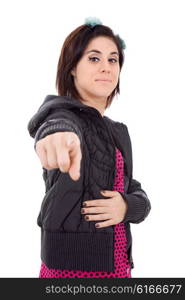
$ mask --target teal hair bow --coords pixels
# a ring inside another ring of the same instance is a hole
[[[97,25],[102,25],[102,21],[101,23],[100,19],[93,17],[88,17],[90,18],[86,18],[84,24],[89,25],[93,27]]]
[[[101,21],[99,21],[101,20],[95,17],[89,17],[85,19],[84,24],[87,25],[91,25],[89,26],[93,27],[97,25],[103,25]],[[126,49],[126,45],[124,40],[117,34],[116,36],[122,49]]]

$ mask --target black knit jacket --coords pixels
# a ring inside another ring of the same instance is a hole
[[[130,223],[139,223],[143,221],[150,212],[151,205],[146,192],[142,189],[139,181],[133,179],[132,150],[131,142],[127,126],[125,124],[112,120],[106,116],[102,116],[97,109],[86,105],[76,99],[66,96],[47,95],[42,104],[29,122],[27,127],[30,135],[35,139],[35,146],[37,141],[52,133],[60,131],[67,131],[76,133],[80,140],[82,155],[80,170],[80,178],[76,181],[72,180],[69,174],[61,172],[59,168],[48,170],[43,167],[43,177],[45,184],[45,193],[37,220],[37,224],[41,227],[41,258],[48,268],[65,269],[79,269],[85,271],[105,271],[109,272],[114,271],[115,267],[114,262],[114,226],[96,228],[94,224],[98,221],[86,221],[81,213],[82,204],[85,200],[106,199],[106,197],[101,194],[100,190],[113,190],[116,169],[115,154],[115,146],[119,149],[123,156],[125,169],[124,172],[124,192],[119,192],[127,203],[128,207],[125,218],[121,221],[125,223],[127,242],[127,249],[128,258],[132,268],[134,268],[132,253],[132,236],[130,227]]]

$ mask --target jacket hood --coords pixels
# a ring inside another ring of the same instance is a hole
[[[81,109],[87,110],[91,113],[95,114],[104,119],[106,118],[108,120],[109,118],[105,116],[102,117],[100,113],[96,108],[86,105],[74,98],[67,96],[47,95],[38,110],[33,116],[29,122],[27,128],[31,136],[34,137],[36,132],[38,128],[49,114],[53,112],[56,109],[62,108],[73,109],[77,108],[78,109],[83,110]]]
[[[67,96],[48,95],[47,95],[44,100],[42,104],[39,108],[39,112],[41,108],[42,109],[45,109],[49,104],[49,106],[53,104],[54,103],[61,103],[66,106],[71,107],[75,107],[88,109],[91,108],[96,111],[99,111],[93,107],[89,106],[74,98]]]

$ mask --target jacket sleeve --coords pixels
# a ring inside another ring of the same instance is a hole
[[[148,215],[151,209],[151,204],[146,193],[142,188],[140,182],[133,178],[132,174],[133,172],[132,150],[131,140],[129,134],[127,126],[124,124],[126,132],[127,140],[127,154],[129,161],[129,162],[131,169],[128,188],[127,192],[120,192],[120,193],[126,202],[128,206],[128,208],[125,216],[122,222],[139,223],[143,221]]]
[[[39,112],[36,113],[29,122],[28,125],[28,130],[31,136],[35,139],[34,148],[36,151],[36,143],[41,139],[50,134],[57,132],[67,132],[65,131],[73,132],[77,134],[79,138],[81,143],[82,143],[82,130],[81,130],[79,121],[75,113],[71,112],[70,110],[64,109],[57,109],[57,111],[53,111],[48,114],[44,119],[41,116],[39,121],[38,114]],[[37,122],[33,121],[37,119]]]

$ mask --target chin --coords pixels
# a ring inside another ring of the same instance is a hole
[[[111,96],[109,95],[113,92],[111,91],[105,93],[105,89],[101,94],[101,90],[98,94],[98,92],[93,94],[95,95],[93,96],[99,97],[103,97],[107,98],[109,96]]]
[[[102,95],[98,94],[100,95],[96,95],[94,96],[98,98],[102,98],[106,100],[107,100],[107,99],[109,95],[104,95],[100,94]]]

